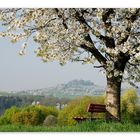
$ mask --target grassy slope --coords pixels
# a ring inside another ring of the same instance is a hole
[[[97,122],[84,122],[80,124],[73,126],[67,126],[59,127],[61,126],[56,127],[52,127],[38,126],[32,127],[34,126],[27,126],[11,125],[6,125],[0,126],[0,132],[140,132],[140,124],[138,125],[130,123],[131,122],[125,123],[110,123],[95,121]]]

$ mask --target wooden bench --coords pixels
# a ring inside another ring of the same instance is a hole
[[[93,118],[93,113],[106,113],[106,106],[105,105],[97,104],[89,104],[88,109],[87,107],[87,112],[91,113],[91,117],[90,118],[78,117],[74,117],[72,118],[78,122],[80,122],[86,120],[94,120],[97,118]]]

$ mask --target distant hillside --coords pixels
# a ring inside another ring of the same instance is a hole
[[[16,95],[39,95],[52,96],[62,98],[66,97],[67,98],[73,98],[78,96],[82,96],[89,95],[89,96],[94,95],[100,95],[104,93],[105,92],[105,88],[98,85],[96,85],[90,81],[80,80],[75,80],[71,81],[65,84],[61,84],[54,87],[52,87],[41,89],[32,90],[28,90],[16,92],[11,92],[11,94]]]
[[[93,96],[103,95],[101,94],[105,93],[105,87],[104,87],[97,85],[90,81],[80,80],[73,80],[67,83],[57,85],[57,86],[40,89],[30,90],[17,91],[9,92],[0,92],[0,96],[7,96],[12,95],[16,96],[27,95],[37,95],[44,96],[48,97],[49,96],[61,98],[74,98],[79,96],[83,96],[87,95],[91,96],[95,95]],[[122,87],[122,92],[127,89],[131,88],[133,87]],[[137,89],[136,90],[139,97],[140,95],[140,88],[139,88]]]

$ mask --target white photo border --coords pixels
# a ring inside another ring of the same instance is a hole
[[[0,0],[0,8],[46,8],[92,8],[140,8],[140,0]],[[140,133],[132,132],[134,133],[110,133],[112,132],[106,133],[90,133],[86,132],[80,133],[62,133],[64,132],[58,133],[46,132],[45,134],[44,132],[38,133],[22,133],[24,132],[16,133],[2,133],[1,131],[0,135],[0,139],[3,140],[23,140],[27,139],[32,140],[59,140],[57,139],[64,140],[103,140],[101,139],[107,140],[111,139],[116,140],[124,139],[129,140],[135,139],[136,140],[140,138]]]

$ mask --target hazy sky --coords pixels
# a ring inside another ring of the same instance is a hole
[[[36,44],[32,41],[29,42],[29,46],[27,50],[27,54],[24,56],[19,56],[19,54],[18,53],[22,44],[21,43],[13,44],[7,39],[0,38],[0,91],[7,91],[33,89],[43,88],[51,86],[54,86],[58,84],[67,82],[71,80],[77,79],[90,80],[96,84],[101,85],[105,85],[105,76],[99,72],[99,69],[95,69],[92,65],[83,65],[80,63],[69,63],[64,66],[60,66],[59,63],[55,62],[47,63],[42,62],[40,58],[35,56],[34,50],[37,46],[37,44]]]

